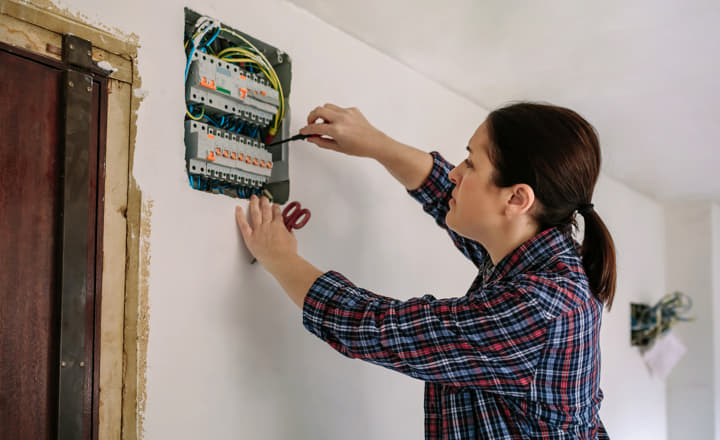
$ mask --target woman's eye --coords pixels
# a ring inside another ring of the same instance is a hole
[[[470,163],[468,159],[467,160],[466,158],[465,163],[468,168],[472,168],[472,164]]]

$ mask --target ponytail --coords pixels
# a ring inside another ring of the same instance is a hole
[[[492,142],[488,155],[495,169],[493,180],[496,186],[506,187],[522,182],[531,186],[541,207],[534,215],[541,231],[553,226],[569,233],[575,223],[575,211],[583,215],[585,221],[584,238],[580,252],[582,261],[592,294],[610,310],[616,289],[616,260],[614,243],[607,228],[590,203],[601,165],[601,153],[598,136],[593,126],[573,110],[548,104],[519,102],[495,110],[487,116],[488,133]]]
[[[584,216],[584,237],[581,249],[582,262],[588,279],[591,292],[598,300],[606,305],[608,311],[611,309],[616,288],[616,259],[614,242],[605,224],[590,204],[590,209],[581,209],[577,211]]]

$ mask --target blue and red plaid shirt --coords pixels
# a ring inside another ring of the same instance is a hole
[[[488,254],[479,243],[460,236],[447,228],[445,218],[454,185],[447,176],[453,166],[433,151],[434,165],[430,175],[420,188],[409,192],[450,236],[460,251],[478,267],[479,273],[465,295],[459,298],[437,299],[430,295],[402,301],[379,295],[356,286],[338,272],[330,271],[319,277],[306,295],[303,310],[303,325],[343,355],[364,360],[425,381],[425,438],[430,439],[582,439],[608,438],[598,414],[603,394],[599,387],[600,373],[600,353],[599,340],[602,306],[591,294],[575,241],[557,228],[548,229],[530,239],[493,266]]]

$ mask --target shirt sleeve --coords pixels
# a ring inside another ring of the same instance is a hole
[[[524,291],[505,292],[483,302],[468,295],[460,298],[437,299],[430,295],[403,301],[379,295],[357,287],[338,272],[330,271],[317,278],[305,298],[303,309],[303,324],[310,331],[347,357],[361,359],[405,374],[421,380],[455,386],[478,386],[492,392],[517,396],[526,395],[545,342],[547,322],[536,301]]]
[[[414,190],[408,190],[409,195],[422,204],[424,211],[431,215],[439,226],[446,230],[457,248],[479,268],[485,263],[488,254],[480,243],[461,236],[448,228],[445,219],[446,215],[449,210],[449,203],[455,184],[449,180],[448,174],[454,167],[437,152],[434,151],[430,153],[433,157],[434,162],[433,167],[428,177],[420,187]]]

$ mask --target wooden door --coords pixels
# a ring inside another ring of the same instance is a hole
[[[96,309],[99,298],[99,244],[96,239],[102,205],[98,203],[98,166],[102,158],[103,128],[101,124],[102,83],[93,82],[89,94],[90,139],[86,162],[82,160],[86,183],[75,188],[83,188],[68,198],[67,185],[77,171],[66,161],[67,118],[66,93],[68,66],[0,45],[0,439],[19,439],[92,438],[97,410],[97,387],[95,379],[98,361],[95,349]],[[61,345],[63,332],[77,332],[79,328],[83,335],[82,356],[68,360]],[[66,321],[67,283],[82,286],[81,315]],[[68,221],[78,221],[68,213],[77,202],[85,212],[83,234],[67,236]],[[68,261],[68,255],[79,245],[84,249],[83,258]],[[72,382],[66,377],[70,368],[76,368]],[[71,396],[70,388],[78,390],[75,397]]]

